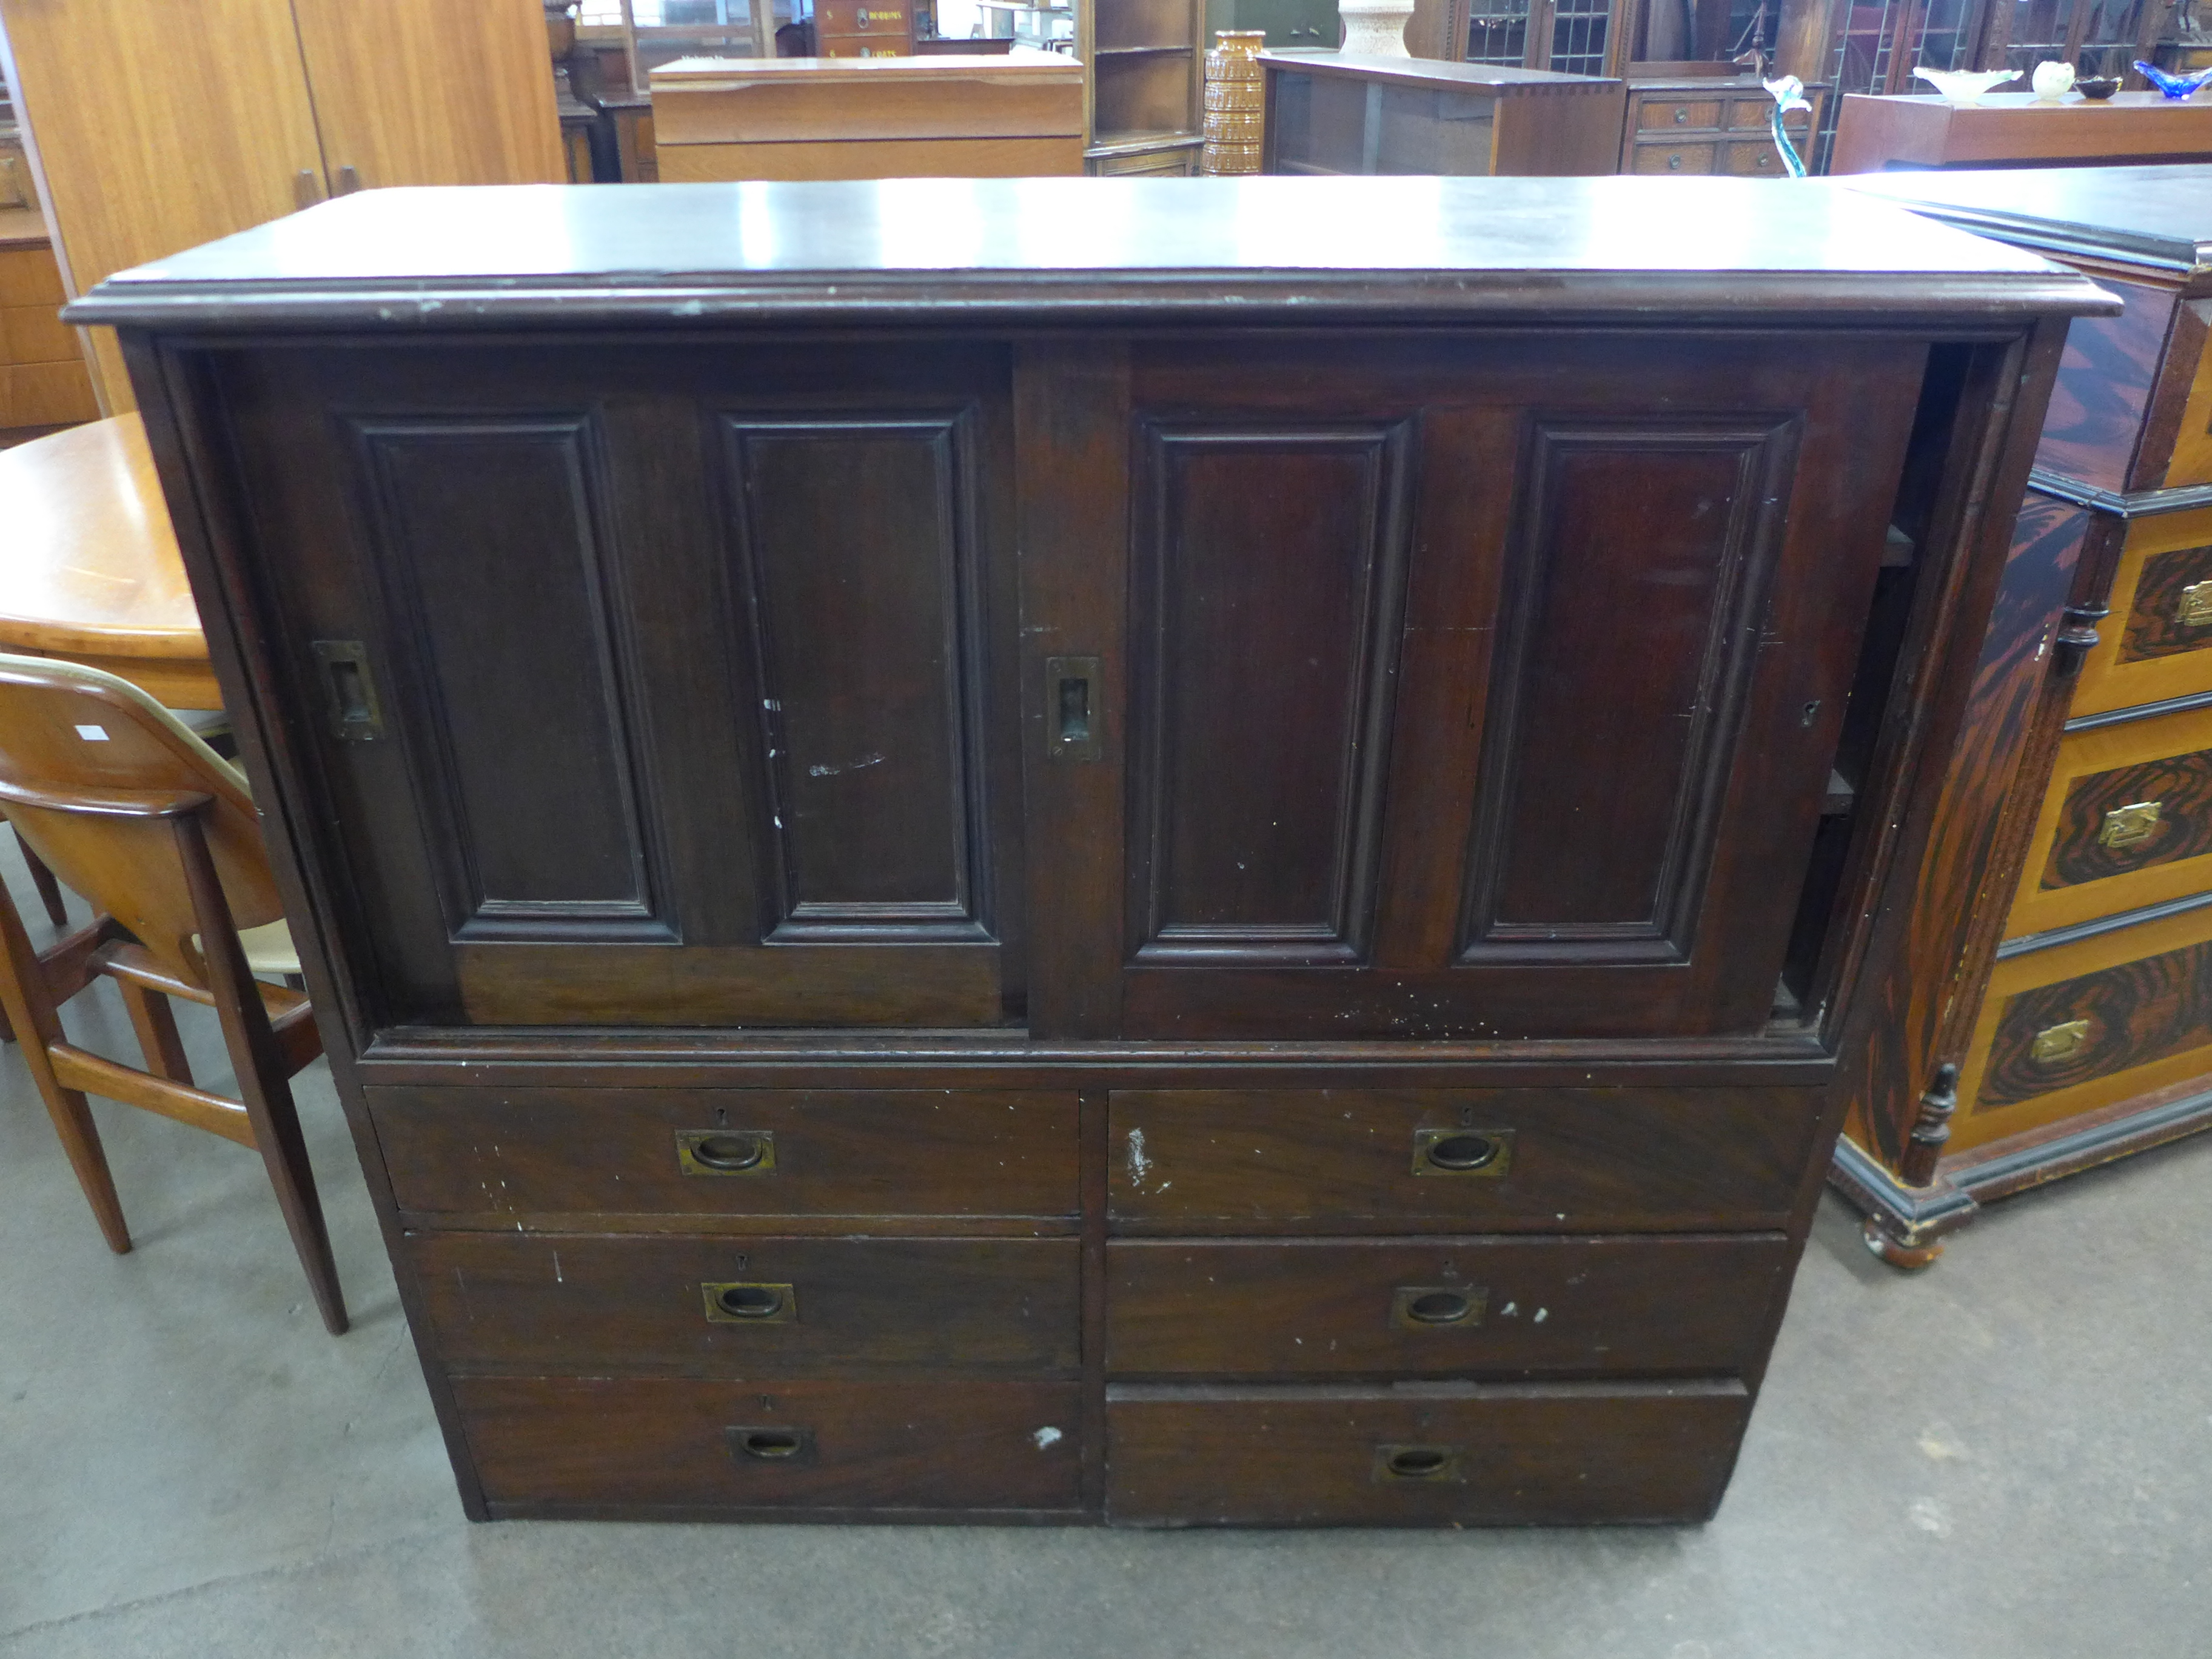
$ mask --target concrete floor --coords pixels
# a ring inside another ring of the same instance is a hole
[[[347,1134],[319,1063],[300,1091],[356,1328],[333,1340],[316,1319],[257,1158],[222,1141],[119,1106],[95,1103],[138,1249],[122,1259],[106,1252],[14,1048],[0,1073],[0,1659],[268,1655],[550,1659],[690,1655],[972,1659],[1811,1659],[1909,1652],[1961,1659],[2204,1659],[2212,1653],[2211,1136],[1997,1207],[1917,1279],[1874,1263],[1833,1200],[1821,1215],[1733,1487],[1717,1521],[1701,1529],[1460,1533],[1152,1534],[1000,1529],[470,1524],[463,1521]],[[78,1041],[131,1055],[119,1003],[71,1014]],[[211,1018],[187,1024],[203,1083],[229,1086]],[[36,915],[9,837],[0,837],[18,906]]]

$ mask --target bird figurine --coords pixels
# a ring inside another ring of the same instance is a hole
[[[1761,82],[1775,103],[1770,117],[1771,133],[1790,179],[1804,179],[1807,168],[1786,131],[1784,117],[1791,110],[1811,110],[1811,106],[1803,95],[1803,84],[1795,75]]]
[[[2148,62],[2137,60],[2133,66],[2155,86],[2167,100],[2185,100],[2212,81],[2212,67],[2187,76],[2171,74]]]

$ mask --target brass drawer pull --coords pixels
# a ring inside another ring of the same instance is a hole
[[[717,1129],[710,1131],[679,1131],[675,1134],[680,1171],[688,1176],[716,1176],[768,1174],[776,1167],[774,1132]]]
[[[781,1425],[733,1425],[725,1429],[726,1445],[733,1460],[769,1462],[788,1466],[811,1465],[815,1457],[815,1436],[811,1428]]]
[[[2122,805],[2105,813],[2097,844],[2109,849],[2124,849],[2137,847],[2153,837],[2160,822],[2162,802],[2155,800]]]
[[[2176,605],[2174,619],[2177,625],[2186,628],[2197,628],[2212,625],[2212,580],[2186,586],[2180,590]]]
[[[2073,1057],[2090,1043],[2091,1022],[2086,1018],[2055,1024],[2037,1032],[2031,1042],[2030,1056],[2034,1063],[2040,1065],[2057,1065]]]
[[[1677,106],[1674,112],[1673,116],[1674,122],[1677,125],[1686,125],[1688,119],[1688,112],[1686,106]]]
[[[1683,161],[1682,155],[1679,153],[1674,153],[1669,155],[1667,164],[1669,170],[1678,170],[1681,167]]]
[[[1462,1450],[1459,1447],[1438,1444],[1386,1444],[1376,1447],[1373,1474],[1377,1481],[1409,1482],[1448,1482],[1460,1480]]]
[[[702,1283],[706,1316],[710,1322],[750,1324],[795,1322],[799,1316],[794,1287],[788,1284],[745,1283]]]
[[[1511,1163],[1515,1132],[1509,1130],[1481,1130],[1444,1128],[1424,1128],[1415,1130],[1412,1172],[1416,1176],[1461,1176],[1494,1179],[1506,1175]]]
[[[1480,1327],[1486,1310],[1487,1291],[1480,1286],[1401,1286],[1393,1291],[1390,1322],[1395,1328],[1415,1330]]]

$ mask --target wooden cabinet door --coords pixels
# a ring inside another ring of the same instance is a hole
[[[220,369],[245,522],[270,590],[252,597],[295,724],[276,736],[303,793],[295,836],[352,951],[342,966],[362,1024],[998,1024],[1018,981],[1008,933],[1018,868],[1012,680],[1000,683],[1012,633],[1007,369],[1004,352],[920,345],[896,358],[853,345],[556,347],[439,343],[244,356]]]
[[[1754,1031],[1768,1019],[1852,676],[1924,361],[1917,346],[1795,340],[1337,343],[1038,352],[1024,368],[1024,542],[1037,1029],[1154,1038],[1706,1035]]]
[[[332,188],[566,182],[543,7],[535,0],[385,0],[366,6],[351,0],[291,0]]]

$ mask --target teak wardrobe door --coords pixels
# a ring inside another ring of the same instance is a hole
[[[280,706],[313,713],[286,735],[307,788],[308,854],[328,860],[320,884],[353,907],[338,935],[367,946],[348,967],[366,1024],[974,1025],[1001,1022],[1019,978],[1001,897],[1019,871],[1009,643],[1013,637],[1006,358],[992,349],[924,345],[891,359],[857,345],[628,345],[594,351],[526,343],[260,351],[219,365],[245,513],[273,591],[256,598],[274,657],[294,678]]]
[[[1426,339],[1037,352],[1023,371],[1024,626],[1031,720],[1033,1023],[1040,1031],[1163,1038],[1711,1034],[1755,1030],[1767,1020],[1838,737],[1923,364],[1915,346],[1794,341]]]
[[[543,7],[535,0],[380,0],[370,6],[352,0],[291,0],[332,193],[359,187],[566,182]]]

